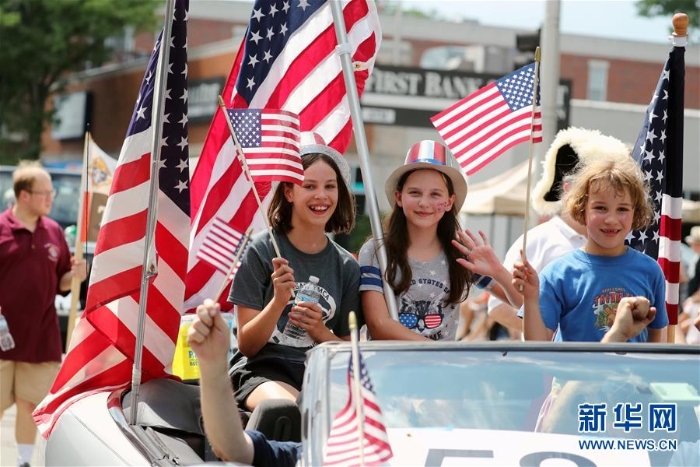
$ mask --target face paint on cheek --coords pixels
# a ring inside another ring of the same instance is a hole
[[[446,202],[439,202],[438,204],[437,202],[436,209],[438,213],[447,211],[447,207],[448,203]]]

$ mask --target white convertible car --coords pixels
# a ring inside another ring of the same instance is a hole
[[[479,344],[433,343],[428,344],[369,342],[360,347],[381,408],[394,455],[386,464],[394,466],[637,466],[700,465],[700,347],[682,345],[541,343],[500,342]],[[215,460],[202,433],[197,385],[159,379],[143,385],[137,425],[128,425],[130,400],[121,393],[96,395],[78,402],[63,414],[47,444],[46,465],[196,465]],[[297,439],[304,443],[303,466],[322,466],[324,445],[334,416],[348,400],[347,368],[350,355],[350,344],[322,344],[309,352],[303,394],[299,407],[270,405],[251,415],[248,426],[267,432],[268,436],[284,440]]]

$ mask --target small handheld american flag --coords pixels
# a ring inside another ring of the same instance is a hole
[[[253,182],[275,181],[295,183],[301,185],[304,179],[304,173],[300,156],[300,126],[298,116],[288,111],[264,109],[227,109],[227,113],[231,122],[231,126],[241,147],[244,151],[242,163],[247,163]]]
[[[433,124],[462,167],[467,175],[472,175],[510,148],[516,145],[530,140],[534,143],[542,142],[542,126],[539,87],[536,94],[534,118],[532,110],[534,89],[536,81],[536,64],[532,63],[483,87],[447,109],[431,118]]]
[[[359,417],[356,408],[353,389],[354,372],[353,359],[349,358],[348,373],[347,377],[349,394],[347,402],[334,418],[327,441],[323,466],[337,466],[360,465],[360,459],[366,465],[378,465],[390,459],[393,455],[378,399],[376,395],[361,353],[358,347],[360,382],[360,394],[363,416],[363,427],[362,454],[358,448],[360,444],[358,434]]]

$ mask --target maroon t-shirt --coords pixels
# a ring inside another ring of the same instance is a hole
[[[55,306],[55,298],[59,291],[59,279],[71,269],[70,252],[61,228],[52,218],[40,217],[34,232],[27,230],[8,209],[0,215],[0,306],[15,342],[15,348],[6,352],[0,351],[0,360],[11,360],[35,363],[53,361],[61,361],[62,353],[61,338]]]

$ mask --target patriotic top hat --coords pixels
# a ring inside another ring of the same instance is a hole
[[[385,192],[392,209],[395,205],[394,193],[398,188],[398,183],[405,173],[421,169],[431,169],[442,173],[451,180],[455,195],[455,207],[458,212],[461,208],[467,195],[467,181],[458,165],[447,149],[440,143],[430,140],[423,140],[412,145],[408,151],[403,165],[394,170],[385,183]]]
[[[335,163],[349,190],[351,189],[351,173],[349,165],[346,159],[336,150],[326,144],[322,136],[314,132],[307,131],[301,133],[300,144],[300,154],[302,158],[308,154],[322,154],[331,158]]]
[[[532,192],[531,202],[534,209],[542,216],[551,216],[559,213],[561,209],[562,186],[564,177],[573,172],[581,161],[586,164],[602,157],[630,157],[630,152],[626,145],[614,137],[603,135],[599,131],[580,128],[571,127],[558,132],[544,157],[542,175]]]

